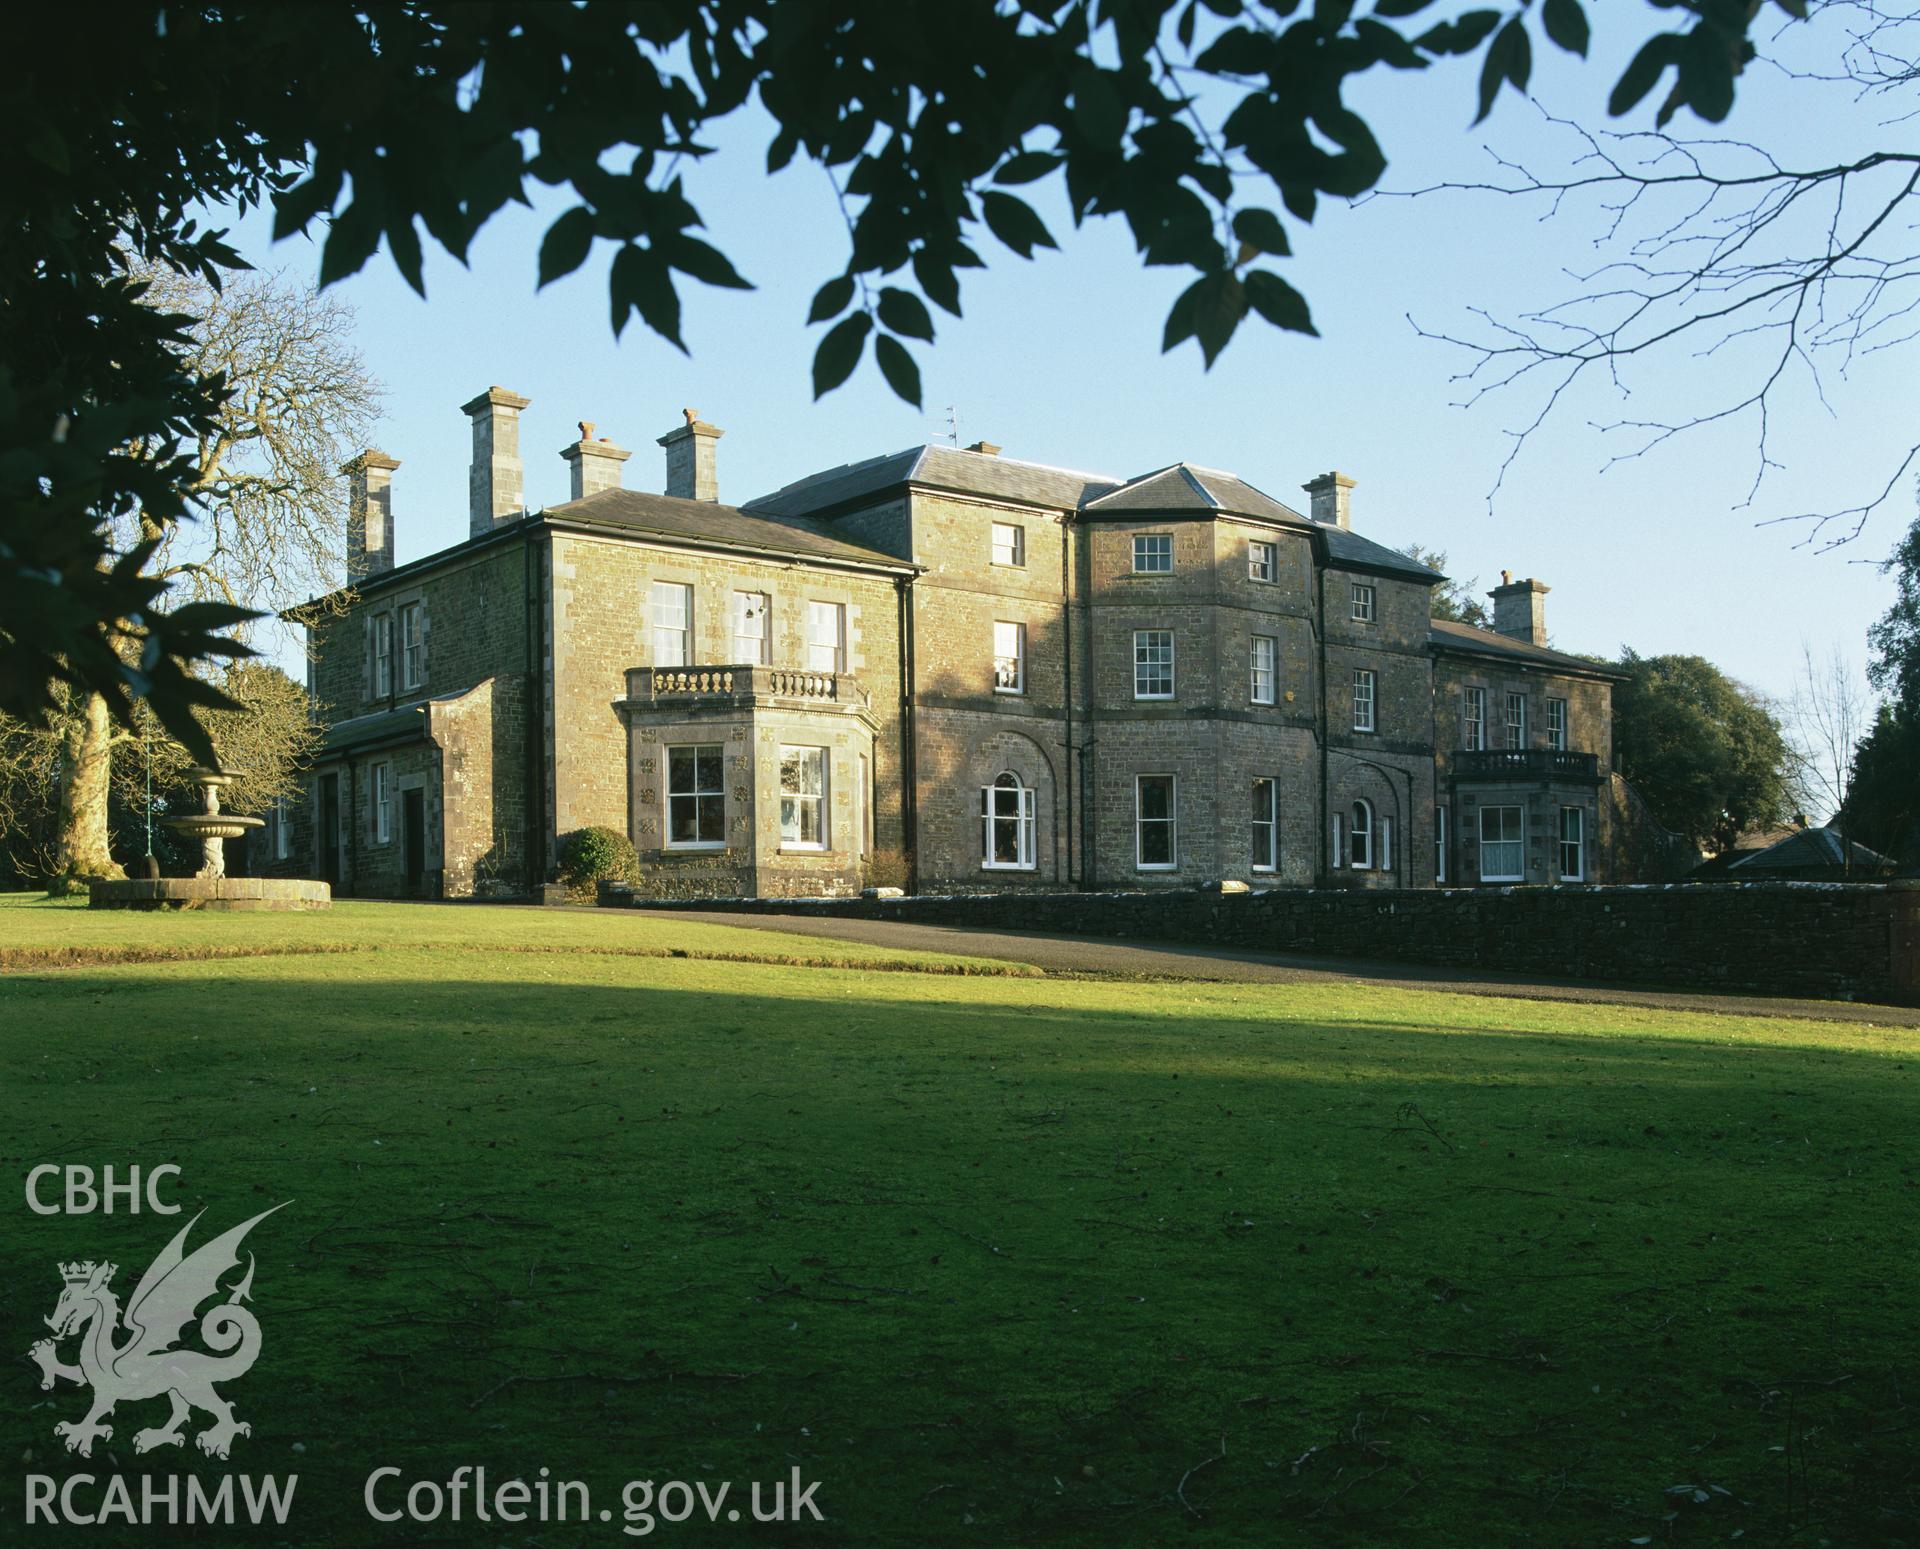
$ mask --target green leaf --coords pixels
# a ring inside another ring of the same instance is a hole
[[[1233,222],[1234,235],[1243,243],[1261,253],[1284,257],[1290,253],[1290,245],[1284,229],[1279,220],[1272,212],[1262,208],[1249,208],[1236,213]]]
[[[663,243],[663,252],[672,267],[710,286],[748,290],[755,288],[737,272],[726,256],[704,241],[681,233]]]
[[[1735,94],[1732,57],[1726,39],[1702,22],[1691,31],[1679,56],[1680,94],[1697,115],[1711,122],[1722,122],[1731,111]],[[1663,109],[1660,122],[1664,123],[1678,104],[1668,103]]]
[[[1318,337],[1306,299],[1285,280],[1268,271],[1259,270],[1248,273],[1244,281],[1248,302],[1266,321],[1282,329]]]
[[[890,335],[882,334],[875,339],[876,360],[885,379],[898,397],[918,408],[922,403],[920,378],[917,366],[906,349]]]
[[[880,322],[895,334],[930,341],[934,339],[934,329],[931,317],[919,297],[898,288],[888,287],[879,292],[878,311]]]
[[[1031,182],[1047,175],[1060,165],[1063,158],[1056,153],[1033,151],[1021,151],[1011,156],[998,167],[992,176],[996,184],[1015,185]]]
[[[380,222],[369,199],[362,195],[335,217],[323,247],[318,279],[322,288],[359,271],[376,250],[382,233]]]
[[[1487,118],[1502,82],[1509,81],[1524,94],[1530,72],[1531,58],[1531,43],[1521,18],[1516,14],[1496,35],[1486,54],[1479,86],[1479,110],[1474,120],[1476,125]]]
[[[1178,298],[1170,311],[1163,339],[1163,353],[1189,337],[1195,337],[1201,346],[1205,363],[1209,368],[1231,337],[1248,306],[1247,290],[1231,271],[1220,271],[1203,276]]]
[[[1501,13],[1491,10],[1479,10],[1466,13],[1452,21],[1440,23],[1414,39],[1415,45],[1429,53],[1458,55],[1472,52],[1501,22]]]
[[[1590,32],[1589,24],[1580,0],[1545,0],[1542,16],[1546,33],[1551,41],[1565,51],[1586,57],[1589,48]]]
[[[562,214],[547,230],[539,251],[537,288],[543,288],[553,281],[578,269],[588,256],[594,234],[594,220],[591,211],[584,206],[577,206]]]
[[[1413,16],[1431,6],[1432,0],[1377,0],[1372,9],[1373,15],[1394,19],[1398,19]]]
[[[959,285],[952,266],[940,262],[934,258],[929,250],[923,247],[913,254],[912,265],[916,280],[927,297],[955,317],[961,316]]]
[[[839,315],[851,303],[855,289],[855,281],[852,275],[843,275],[825,283],[815,295],[807,320],[809,324],[821,322]]]
[[[991,231],[1001,242],[1024,258],[1031,258],[1033,247],[1057,248],[1056,244],[1035,212],[1023,201],[1012,195],[989,191],[979,195],[984,218]]]
[[[1674,62],[1682,42],[1679,34],[1662,34],[1651,39],[1641,47],[1613,89],[1608,102],[1608,113],[1613,116],[1621,116],[1637,105],[1657,83],[1669,64]]]
[[[813,366],[814,394],[816,400],[845,382],[857,365],[872,325],[872,318],[864,312],[857,312],[841,321],[828,331],[816,352]]]

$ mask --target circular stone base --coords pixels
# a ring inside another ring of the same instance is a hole
[[[330,907],[331,893],[328,883],[308,880],[256,878],[167,878],[92,882],[89,887],[89,907],[96,909],[166,910],[181,909],[284,911],[323,909]]]

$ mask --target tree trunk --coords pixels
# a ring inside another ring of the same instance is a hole
[[[123,878],[126,872],[111,857],[108,834],[108,810],[113,732],[109,708],[104,696],[87,695],[64,738],[57,855],[60,876],[55,891],[70,891],[86,879]]]

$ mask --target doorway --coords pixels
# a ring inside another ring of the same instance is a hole
[[[407,897],[420,897],[424,891],[425,863],[425,820],[424,789],[415,788],[402,792],[403,813],[404,891]]]
[[[321,879],[334,889],[339,887],[340,871],[339,774],[333,773],[320,776],[318,809],[316,822]]]

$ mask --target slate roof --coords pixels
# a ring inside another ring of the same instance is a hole
[[[1388,572],[1434,584],[1446,579],[1439,572],[1399,551],[1336,526],[1315,523],[1315,530],[1324,535],[1330,560],[1338,566]]]
[[[407,740],[426,735],[426,720],[423,704],[414,704],[393,710],[379,711],[329,724],[322,741],[322,752],[332,752],[347,747]]]
[[[1232,474],[1182,462],[1132,479],[1116,489],[1091,497],[1082,508],[1091,514],[1186,510],[1230,513],[1301,524],[1309,523],[1306,517]]]
[[[1726,868],[1729,874],[1754,871],[1819,870],[1841,870],[1848,866],[1863,871],[1890,869],[1892,864],[1889,858],[1859,843],[1845,840],[1844,835],[1830,826],[1795,831],[1772,845],[1742,854]]]
[[[1442,652],[1450,650],[1504,657],[1595,677],[1622,679],[1624,675],[1611,668],[1584,658],[1538,646],[1474,626],[1453,621],[1435,619],[1430,622],[1430,643]]]
[[[604,490],[577,500],[546,508],[538,515],[553,522],[584,522],[616,527],[644,536],[710,542],[801,557],[882,566],[895,570],[912,568],[896,557],[848,540],[822,524],[800,517],[619,488]]]
[[[819,472],[745,503],[743,511],[780,518],[836,509],[909,483],[951,491],[1065,510],[1077,509],[1089,499],[1122,484],[1117,478],[929,443]]]

